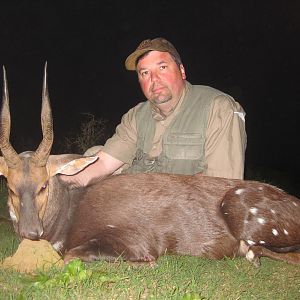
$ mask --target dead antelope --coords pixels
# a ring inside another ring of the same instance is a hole
[[[47,75],[45,66],[42,96],[42,109],[41,116],[43,140],[35,152],[28,151],[17,155],[9,140],[10,126],[9,99],[6,76],[4,69],[3,99],[0,120],[0,146],[3,155],[0,159],[0,173],[7,178],[9,211],[17,234],[22,238],[48,240],[64,257],[65,262],[77,257],[85,261],[100,259],[113,260],[117,257],[136,262],[152,262],[165,253],[200,256],[212,259],[220,259],[224,257],[244,256],[258,266],[261,255],[295,264],[300,264],[300,200],[271,185],[258,182],[209,177],[198,175],[191,176],[160,174],[115,175],[88,187],[78,189],[72,188],[63,183],[57,174],[74,174],[95,161],[96,157],[85,157],[77,155],[50,155],[53,139],[52,118],[47,85]]]

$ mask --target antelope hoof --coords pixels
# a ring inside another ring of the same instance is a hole
[[[250,262],[256,267],[258,267],[256,268],[260,267],[261,263],[260,262],[260,258],[257,256],[255,254],[253,250],[249,250],[246,254],[246,259]]]

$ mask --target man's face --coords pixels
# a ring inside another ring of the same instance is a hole
[[[152,51],[144,57],[140,59],[137,65],[137,70],[139,82],[142,90],[147,99],[160,108],[167,108],[174,105],[178,102],[184,88],[186,79],[185,72],[183,65],[178,66],[171,55],[167,52]]]

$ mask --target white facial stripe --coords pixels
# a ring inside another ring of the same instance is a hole
[[[11,219],[11,220],[16,222],[17,220],[17,218],[14,212],[10,209],[9,208],[9,212]]]

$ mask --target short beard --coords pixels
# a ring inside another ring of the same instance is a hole
[[[155,96],[149,99],[151,103],[152,102],[155,105],[163,104],[168,102],[172,99],[172,95],[170,94],[171,95],[166,95],[165,98],[160,98],[160,96],[155,97]]]

